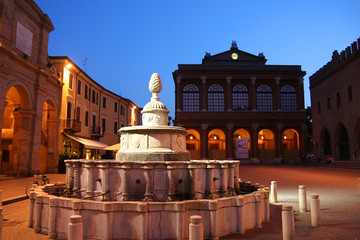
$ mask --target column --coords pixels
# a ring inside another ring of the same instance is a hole
[[[252,128],[251,138],[251,142],[252,154],[251,159],[253,163],[259,163],[258,148],[258,130],[259,126],[257,125],[253,125]]]
[[[233,145],[233,124],[227,124],[226,141],[226,159],[230,160],[234,159],[233,154],[234,154]]]
[[[209,202],[210,219],[209,219],[210,237],[213,239],[218,239],[217,233],[218,235],[217,226],[218,226],[217,219],[217,214],[218,202],[217,200],[213,200]]]
[[[208,159],[208,140],[207,131],[208,125],[206,124],[201,124],[201,148],[200,146],[201,153],[200,151],[201,157],[200,155],[202,161]]]
[[[74,185],[74,169],[73,164],[72,164],[68,162],[66,164],[65,162],[66,170],[66,187],[67,191],[71,191],[69,190],[73,189]]]
[[[10,165],[9,171],[15,172],[22,176],[26,176],[30,174],[32,170],[31,168],[32,166],[31,159],[32,161],[32,154],[31,154],[33,146],[29,146],[30,142],[30,137],[31,137],[29,129],[32,129],[31,124],[34,113],[32,111],[20,110],[13,110],[14,120],[14,127],[13,140],[12,144],[13,146],[12,153],[10,157],[9,165]]]
[[[185,213],[186,209],[185,204],[184,202],[177,202],[175,206],[176,216],[176,236],[178,240],[182,240],[185,238],[184,236],[185,228],[184,230],[185,217]]]
[[[129,200],[129,192],[128,194],[129,186],[129,173],[130,175],[131,165],[129,164],[124,164],[123,167],[123,172],[122,187],[122,200],[125,201]]]
[[[301,77],[303,76],[299,77],[298,85],[296,93],[298,94],[296,94],[297,108],[299,110],[301,110],[305,108],[304,105],[304,92],[303,81],[303,77]]]
[[[86,163],[85,166],[84,166],[88,173],[87,176],[87,182],[86,195],[85,197],[91,200],[94,195],[94,185],[95,181],[94,176],[93,170],[94,171],[92,164],[88,163]]]
[[[182,104],[182,100],[183,96],[182,94],[181,83],[180,85],[182,78],[182,76],[177,76],[176,81],[176,91],[175,89],[176,95],[176,102],[175,104],[176,112],[181,112],[183,108]]]
[[[228,186],[228,163],[220,163],[221,168],[220,185],[220,197],[224,197],[226,195]]]
[[[147,164],[144,168],[145,172],[144,172],[146,184],[145,195],[145,201],[153,201],[152,183],[152,177],[153,165]]]
[[[280,82],[281,78],[279,77],[275,77],[275,81],[276,83],[274,91],[275,97],[275,99],[274,97],[275,102],[273,102],[273,110],[276,111],[280,111],[281,106],[280,99]]]
[[[235,195],[234,177],[234,173],[235,169],[234,163],[229,163],[229,165],[227,166],[229,166],[228,170],[229,174],[228,179],[228,194],[229,196],[234,195]]]
[[[75,162],[73,163],[74,173],[74,179],[73,196],[76,198],[81,198],[80,187],[80,167],[81,163],[79,162]]]
[[[199,165],[195,164],[197,163],[193,163],[188,166],[190,173],[190,177],[191,185],[190,190],[191,188],[191,195],[194,200],[203,198],[203,196],[200,197],[199,195],[202,194],[204,195],[204,193],[201,193],[198,189],[198,171]]]
[[[231,82],[232,78],[231,76],[227,76],[226,78],[227,82],[226,80],[227,83],[225,91],[225,108],[224,106],[225,111],[230,112],[232,111],[232,95]]]
[[[110,200],[109,195],[110,197],[109,184],[109,179],[108,181],[109,173],[109,163],[107,162],[105,162],[100,165],[100,168],[102,172],[102,187],[103,201],[107,201]]]
[[[236,194],[240,193],[239,179],[239,163],[234,163],[234,184],[235,192]]]
[[[249,94],[249,110],[256,111],[256,83],[255,85],[256,81],[256,77],[254,76],[252,77],[251,78],[251,86]]]
[[[283,158],[282,142],[282,138],[283,126],[281,125],[277,125],[276,131],[275,134],[275,158],[278,163],[282,163],[281,162]]]
[[[201,90],[200,95],[200,110],[203,111],[207,111],[207,99],[208,101],[207,92],[206,83],[207,77],[205,76],[203,76],[201,77],[202,83],[201,87],[200,92]]]
[[[57,203],[58,199],[56,198],[49,198],[49,212],[48,219],[49,219],[48,237],[51,239],[56,239],[57,236],[56,231],[56,223],[57,215],[56,217],[57,207]]]
[[[307,139],[307,127],[306,125],[302,125],[301,128],[301,133],[299,133],[299,142],[300,152],[299,150],[300,156],[302,155],[306,156],[307,154],[306,137]]]
[[[168,184],[168,193],[167,200],[170,201],[174,201],[175,199],[175,184],[174,186],[175,177],[176,165],[169,165],[171,164],[167,165]]]
[[[103,206],[103,211],[105,215],[105,239],[113,239],[114,217],[114,204],[112,203],[104,203]]]
[[[205,198],[209,199],[213,199],[214,197],[214,191],[216,190],[215,185],[216,187],[215,182],[213,178],[214,178],[214,171],[215,167],[214,163],[210,163],[206,164],[207,171],[206,172],[206,185]]]

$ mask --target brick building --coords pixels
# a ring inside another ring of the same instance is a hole
[[[338,51],[334,51],[330,62],[325,65],[310,77],[310,87],[312,111],[313,132],[314,146],[314,153],[319,157],[323,159],[330,155],[336,160],[360,160],[360,91],[360,38],[354,42],[339,54]]]
[[[131,101],[121,97],[104,88],[91,78],[66,57],[48,57],[48,41],[49,33],[55,29],[47,14],[46,16],[33,0],[3,0],[0,4],[0,132],[0,174],[29,175],[38,172],[57,172],[59,155],[66,152],[75,153],[83,157],[89,148],[94,157],[100,153],[95,149],[102,143],[108,145],[116,144],[120,140],[114,130],[123,126],[141,124],[140,109]],[[71,62],[73,67],[68,69],[64,66]],[[72,77],[72,88],[68,85]],[[91,99],[95,97],[95,102]]]
[[[175,84],[176,102],[175,125],[184,127],[188,130],[187,141],[187,147],[191,154],[191,159],[242,159],[246,162],[260,162],[265,163],[285,161],[292,162],[299,159],[299,156],[306,153],[305,145],[306,133],[306,114],[304,108],[303,77],[306,73],[301,70],[301,66],[277,65],[266,65],[266,60],[262,53],[257,56],[239,50],[235,42],[233,42],[230,50],[212,56],[207,52],[201,64],[179,64],[177,70],[173,72],[173,76]]]

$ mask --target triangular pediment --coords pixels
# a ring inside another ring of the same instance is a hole
[[[210,53],[206,53],[206,54],[202,61],[202,64],[209,65],[264,65],[267,61],[261,52],[258,56],[239,50],[237,47],[233,47],[228,51],[227,51],[214,55],[210,55]]]

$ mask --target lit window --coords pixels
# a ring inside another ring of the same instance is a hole
[[[79,96],[80,94],[81,96],[81,80],[78,80],[77,92]]]
[[[183,89],[183,111],[199,111],[199,90],[197,86],[193,84],[187,84]]]
[[[208,111],[224,111],[224,91],[222,87],[218,84],[212,84],[208,89]]]
[[[292,85],[285,85],[281,88],[280,95],[280,109],[283,111],[297,111],[296,91]]]
[[[73,87],[73,76],[74,78],[73,74],[70,73],[69,78],[69,88],[72,89]]]
[[[272,90],[269,85],[263,84],[257,88],[257,110],[260,111],[271,111],[273,110],[272,95]]]
[[[238,84],[234,86],[232,94],[233,99],[233,110],[247,110],[248,108],[248,90],[246,86],[242,84]]]

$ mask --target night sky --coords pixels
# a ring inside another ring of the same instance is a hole
[[[300,65],[307,74],[304,78],[305,106],[310,106],[309,77],[330,60],[334,50],[342,51],[360,36],[360,0],[305,0],[299,1],[239,0],[222,0],[144,1],[108,0],[104,1],[86,0],[35,0],[44,13],[48,14],[55,28],[50,34],[48,51],[50,56],[68,56],[91,77],[105,88],[123,97],[129,98],[141,108],[150,100],[151,94],[148,89],[148,82],[153,72],[159,72],[164,87],[160,95],[160,100],[170,109],[170,115],[174,117],[175,99],[172,72],[176,70],[178,64],[200,64],[207,51],[213,55],[230,49],[232,41],[236,41],[240,50],[256,55],[263,51],[269,65]]]

